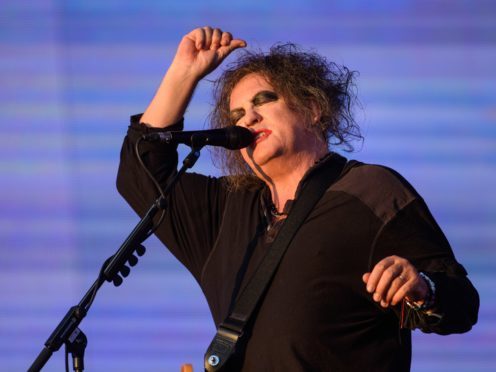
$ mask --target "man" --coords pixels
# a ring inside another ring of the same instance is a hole
[[[478,296],[461,265],[457,263],[447,241],[419,195],[401,176],[388,168],[349,162],[306,219],[291,243],[268,289],[250,321],[227,368],[234,371],[409,371],[411,355],[410,329],[419,328],[426,332],[443,334],[468,331],[477,320]],[[344,159],[328,150],[329,145],[349,144],[349,137],[360,135],[351,115],[353,74],[315,54],[301,52],[290,45],[273,48],[269,54],[246,54],[218,80],[216,92],[217,103],[212,115],[213,127],[235,125],[247,128],[255,134],[255,141],[245,149],[225,154],[224,161],[231,175],[219,179],[190,173],[181,178],[168,202],[165,220],[155,233],[195,277],[206,295],[216,326],[228,316],[237,297],[250,279],[299,196],[300,188],[320,170]],[[176,55],[151,103],[143,115],[134,117],[123,146],[117,188],[138,214],[143,215],[159,193],[136,160],[134,144],[145,133],[182,129],[182,118],[198,81],[218,66],[233,50],[246,46],[245,42],[217,29],[206,27],[193,30],[180,41]],[[162,188],[177,166],[176,147],[144,143],[140,148],[140,155]]]

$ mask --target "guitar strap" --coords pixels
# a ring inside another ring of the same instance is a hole
[[[283,256],[299,228],[326,191],[345,169],[350,167],[354,161],[346,163],[346,159],[332,152],[331,158],[323,166],[317,167],[314,171],[314,175],[302,185],[302,189],[299,196],[295,201],[275,240],[257,268],[254,274],[238,298],[231,313],[219,326],[215,335],[206,352],[204,359],[205,370],[209,372],[220,371],[230,357],[234,354],[237,341],[243,334],[243,330],[253,312],[269,285]]]

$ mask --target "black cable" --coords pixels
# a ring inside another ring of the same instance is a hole
[[[68,349],[66,344],[65,349],[65,368],[66,372],[69,372],[69,354]]]
[[[137,157],[139,163],[145,172],[157,189],[162,199],[166,199],[165,198],[163,191],[158,182],[151,173],[144,163],[140,155],[139,150],[139,145],[143,138],[139,138],[135,145],[135,153]],[[97,279],[98,285],[96,285],[94,289],[90,299],[84,311],[88,312],[95,298],[99,288],[102,283],[106,280],[104,276],[104,272],[108,264],[114,256],[110,256],[103,264],[101,268]],[[156,225],[152,227],[143,240],[145,240],[154,233],[163,221],[165,217],[165,210],[163,210],[161,215]]]
[[[109,262],[113,259],[114,255],[111,255],[102,265],[100,271],[97,278],[97,284],[94,289],[84,311],[87,313],[89,310],[94,300],[101,285],[105,280],[104,272]],[[135,145],[135,152],[139,163],[142,167],[145,172],[151,180],[159,192],[162,199],[165,199],[165,194],[164,196],[163,191],[158,182],[153,176],[144,163],[139,153],[139,145],[143,138],[139,138]],[[142,240],[145,240],[155,232],[162,222],[165,216],[165,210],[163,210],[161,215],[156,225],[154,225],[146,235],[146,237]],[[65,358],[66,372],[70,372],[69,371],[68,351],[66,346],[65,351]]]
[[[114,256],[115,255],[113,255],[106,259],[104,263],[103,263],[97,278],[97,284],[94,289],[90,299],[85,309],[84,309],[86,313],[88,312],[92,304],[101,285],[105,280],[104,273],[105,270],[108,264]]]
[[[139,150],[139,146],[143,138],[139,138],[135,144],[135,153],[137,157],[139,163],[160,194],[161,198],[165,200],[165,196],[162,188],[158,182],[144,163],[140,155]],[[146,239],[153,234],[163,221],[165,217],[165,210],[162,211],[161,215],[156,225],[152,227],[148,233],[147,232]]]

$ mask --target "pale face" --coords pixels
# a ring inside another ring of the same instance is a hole
[[[283,97],[277,93],[268,81],[261,75],[253,73],[241,79],[232,91],[230,99],[230,109],[232,122],[236,125],[246,127],[256,134],[256,139],[254,143],[241,151],[243,158],[258,176],[261,172],[270,175],[281,172],[289,172],[305,157],[319,158],[321,153],[326,151],[326,146],[323,141],[316,138],[315,134],[308,129],[308,125],[302,115],[289,108]]]

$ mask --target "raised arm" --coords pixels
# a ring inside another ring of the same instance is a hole
[[[141,122],[153,127],[163,128],[175,123],[182,118],[196,86],[201,79],[220,65],[223,60],[235,49],[246,46],[246,42],[240,39],[233,39],[232,35],[217,28],[213,29],[209,26],[195,29],[183,37],[178,47],[174,59],[164,77],[153,99],[142,117]]]

